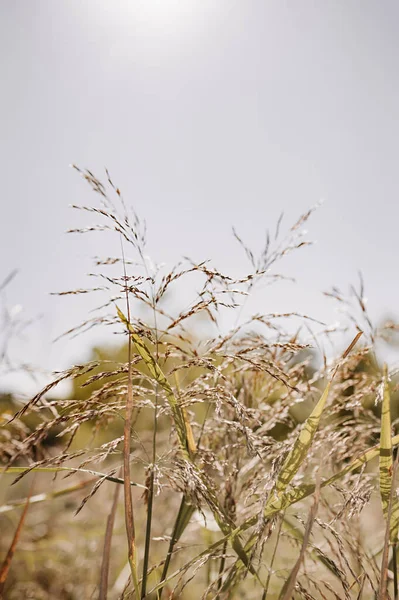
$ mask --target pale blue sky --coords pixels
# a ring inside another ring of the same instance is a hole
[[[0,5],[0,61],[2,77],[0,158],[2,203],[0,280],[16,267],[21,271],[7,291],[7,305],[21,304],[27,318],[43,312],[44,317],[13,344],[16,357],[54,370],[85,359],[88,345],[102,336],[50,344],[51,339],[85,318],[89,300],[51,297],[50,292],[85,286],[93,255],[108,253],[100,237],[67,237],[63,232],[81,222],[67,205],[97,201],[68,165],[74,162],[99,174],[106,165],[127,199],[148,222],[150,253],[156,260],[173,264],[182,255],[212,259],[223,268],[236,272],[245,271],[246,261],[231,235],[232,224],[254,248],[262,246],[266,227],[273,227],[281,211],[285,210],[287,225],[322,198],[325,202],[308,224],[309,238],[319,242],[289,260],[284,273],[297,276],[298,284],[265,289],[254,308],[264,311],[299,310],[333,323],[337,318],[334,305],[320,294],[334,284],[346,289],[362,269],[371,313],[375,318],[389,311],[397,314],[397,274],[399,95],[399,5],[396,1],[276,0],[108,0],[3,0]]]

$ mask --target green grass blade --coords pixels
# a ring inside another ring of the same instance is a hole
[[[330,389],[334,378],[340,364],[339,362],[334,370],[328,383],[322,395],[310,415],[304,423],[298,436],[291,450],[288,454],[281,468],[276,484],[276,490],[277,494],[281,494],[286,488],[299,469],[306,457],[320,422],[321,417],[324,410]],[[359,331],[341,358],[345,359],[363,333]]]
[[[94,470],[76,467],[63,467],[59,466],[55,467],[31,467],[8,467],[0,468],[0,475],[17,474],[22,475],[27,474],[30,472],[42,472],[55,473],[64,471],[72,473],[87,473],[106,480],[123,485],[124,482],[122,478],[109,475]],[[145,485],[139,484],[134,482],[130,482],[131,486],[147,489]],[[16,478],[14,483],[20,478]]]
[[[303,484],[289,490],[280,496],[272,500],[266,507],[264,513],[265,518],[269,518],[277,512],[290,506],[309,496],[314,492],[316,488],[315,484]],[[376,446],[366,451],[350,463],[343,469],[331,477],[323,481],[320,485],[321,488],[327,487],[340,480],[349,473],[357,470],[375,458],[380,455],[380,447]],[[257,517],[250,517],[241,527],[248,528],[256,523]],[[399,445],[399,435],[392,437],[392,446]]]
[[[389,538],[391,543],[397,543],[399,524],[399,502],[395,492],[391,499],[393,480],[393,461],[390,406],[390,397],[388,373],[387,365],[384,365],[383,378],[383,394],[381,418],[380,453],[379,461],[380,483],[380,492],[384,517],[387,522],[388,518],[390,512],[390,533]],[[391,503],[391,508],[389,512],[390,501]]]
[[[38,494],[31,497],[29,501],[30,505],[42,502],[63,496],[83,489],[97,480],[97,478],[92,478],[85,481],[82,481],[72,486],[51,492]],[[8,512],[26,504],[27,498],[16,500],[11,501],[7,504],[0,506],[0,514],[3,513]]]
[[[276,490],[277,494],[281,494],[285,489],[297,472],[306,457],[318,427],[328,396],[332,381],[332,377],[322,395],[308,418],[305,422],[291,450],[288,454],[281,468],[276,484]]]
[[[167,554],[163,568],[160,583],[164,582],[166,579],[172,557],[176,543],[177,543],[191,519],[191,518],[195,511],[195,507],[187,502],[185,497],[183,495],[171,537]],[[157,600],[161,600],[163,588],[158,589]]]

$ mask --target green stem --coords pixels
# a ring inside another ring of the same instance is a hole
[[[163,569],[160,581],[162,585],[166,578],[176,542],[177,542],[185,526],[182,526],[187,518],[187,509],[193,510],[191,506],[186,503],[185,495],[183,495],[177,516],[175,522],[173,530],[169,544],[168,550]],[[160,600],[162,595],[163,588],[163,584],[159,589],[157,599]]]
[[[152,461],[150,478],[149,483],[149,489],[147,511],[146,533],[145,540],[141,594],[142,599],[146,597],[147,579],[151,539],[154,492],[154,471],[156,460],[157,423],[158,414],[158,383],[155,384],[155,401],[152,446]],[[155,304],[155,297],[154,284],[152,287],[152,301],[153,307],[154,325],[156,340],[155,348],[156,352],[156,362],[159,363],[159,342],[157,320],[157,316]],[[148,271],[144,257],[142,257],[144,265],[148,276]]]
[[[223,545],[222,552],[222,554],[219,567],[218,576],[218,585],[217,587],[218,593],[215,600],[219,600],[220,596],[220,592],[222,587],[223,581],[223,574],[225,566],[225,557],[227,549],[227,541],[225,541]]]

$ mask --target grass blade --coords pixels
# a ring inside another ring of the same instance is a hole
[[[132,340],[129,334],[128,347],[128,384],[124,425],[123,463],[124,497],[125,523],[128,547],[128,559],[131,571],[131,575],[137,600],[139,599],[140,595],[137,571],[135,528],[134,520],[133,505],[130,482],[130,465],[131,443],[131,434],[133,411],[134,406],[132,376]],[[129,315],[129,304],[127,298],[128,313]]]
[[[299,469],[307,454],[319,424],[321,416],[325,406],[332,382],[332,377],[312,412],[305,422],[291,450],[288,454],[281,468],[276,484],[276,490],[277,494],[281,494],[286,488]]]
[[[385,363],[383,374],[383,394],[381,418],[380,457],[379,462],[380,480],[380,492],[384,516],[385,520],[388,521],[388,512],[390,501],[392,504],[390,518],[390,541],[393,545],[397,542],[399,526],[399,503],[396,494],[391,498],[391,492],[393,484],[393,456],[392,445],[391,422],[389,381],[387,365]]]
[[[379,587],[378,591],[377,600],[386,600],[388,597],[388,575],[389,553],[389,549],[392,527],[391,521],[392,517],[392,511],[394,507],[394,499],[397,499],[396,492],[394,488],[394,482],[398,464],[399,455],[398,453],[392,468],[392,481],[388,503],[384,544],[382,554],[381,570]],[[396,551],[396,544],[395,542],[393,550]],[[395,596],[397,596],[397,591],[395,588]]]
[[[176,518],[169,545],[160,581],[161,586],[158,591],[157,599],[160,600],[163,589],[163,584],[166,579],[171,559],[173,554],[174,548],[184,531],[195,511],[195,507],[187,502],[185,496],[183,496],[181,502],[179,510]]]
[[[294,590],[296,580],[302,563],[304,559],[306,549],[308,545],[312,528],[315,520],[318,508],[320,493],[320,488],[318,485],[315,495],[314,500],[307,522],[299,556],[289,576],[280,593],[279,600],[290,600],[292,594]]]
[[[328,383],[322,395],[310,415],[305,422],[291,450],[288,454],[281,468],[276,484],[276,490],[277,494],[281,494],[286,488],[299,469],[305,459],[319,425],[322,414],[325,407],[329,392],[334,378],[340,364],[339,362],[334,370]],[[342,359],[346,357],[354,346],[363,333],[359,331],[344,353]]]
[[[52,492],[38,494],[30,497],[29,503],[32,504],[38,503],[49,500],[78,491],[91,484],[97,480],[97,478],[92,478],[85,481],[79,482],[78,484]],[[11,501],[7,504],[0,506],[0,514],[3,513],[8,512],[26,504],[28,498],[23,499]]]
[[[124,481],[122,478],[115,477],[112,475],[108,475],[94,470],[76,467],[6,467],[0,470],[0,474],[4,475],[11,474],[18,474],[23,475],[31,472],[42,472],[55,473],[63,471],[72,472],[79,472],[94,475],[99,478],[105,479],[109,481],[123,485]],[[134,482],[130,482],[130,486],[146,489],[146,486]],[[12,484],[16,483],[19,478],[17,478]],[[92,480],[88,480],[88,482],[92,482]]]

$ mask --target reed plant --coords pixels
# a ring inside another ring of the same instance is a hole
[[[333,356],[323,351],[335,329],[297,312],[247,315],[243,307],[259,287],[284,279],[279,270],[286,255],[308,245],[303,229],[313,210],[306,213],[284,233],[281,218],[258,257],[234,232],[249,261],[249,273],[241,277],[222,273],[209,262],[186,259],[171,269],[155,264],[147,257],[145,224],[127,204],[108,173],[105,184],[90,172],[75,168],[98,196],[99,206],[75,206],[99,222],[72,233],[107,232],[115,238],[118,255],[95,258],[94,287],[60,292],[73,295],[92,292],[103,297],[96,312],[68,334],[82,333],[94,326],[102,326],[122,337],[123,361],[95,360],[57,374],[48,385],[12,415],[4,411],[0,447],[2,474],[3,565],[0,571],[0,594],[7,598],[191,599],[244,599],[398,598],[397,549],[399,509],[395,478],[397,467],[395,452],[398,443],[395,373],[376,359],[375,345],[394,325],[378,330],[367,314],[362,283],[348,299],[335,288],[328,294],[347,309],[347,349]],[[50,392],[63,380],[71,380],[75,394],[52,401]],[[177,306],[166,298],[182,292],[183,299],[194,286],[196,293],[186,306]],[[25,482],[35,475],[28,493],[17,497]],[[226,314],[234,315],[230,330],[221,324]],[[35,417],[35,428],[28,427],[31,414]],[[320,361],[315,366],[315,347]]]

